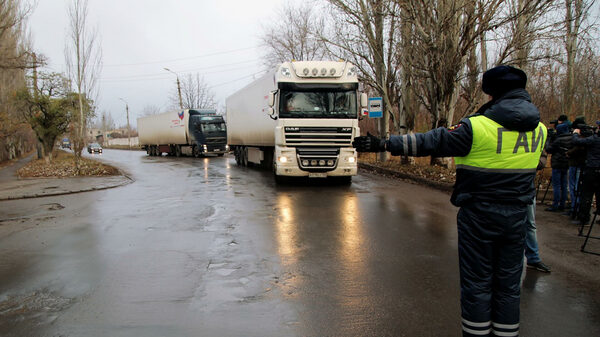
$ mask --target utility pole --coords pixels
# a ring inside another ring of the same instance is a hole
[[[37,61],[37,57],[35,53],[32,53],[33,62],[32,67],[33,65],[33,92],[35,100],[37,101],[38,97],[38,82]],[[38,140],[36,144],[36,147],[38,159],[42,159],[43,157],[43,148],[40,141]]]
[[[182,98],[181,92],[180,81],[177,73],[174,72],[167,68],[164,68],[164,70],[165,70],[174,74],[175,74],[177,83],[178,94],[179,100],[180,109],[183,109]]]
[[[127,125],[128,141],[128,145],[130,151],[131,150],[131,146],[130,131],[129,114],[128,107],[128,103],[122,98],[118,98],[121,100],[126,103],[126,107]]]

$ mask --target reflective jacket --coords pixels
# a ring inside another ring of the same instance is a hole
[[[437,128],[426,133],[397,136],[392,136],[386,143],[386,148],[394,155],[425,156],[434,156],[438,157],[453,156],[457,165],[455,186],[451,200],[454,205],[460,206],[472,200],[508,203],[531,204],[535,193],[534,181],[535,171],[547,137],[547,129],[540,121],[539,111],[531,102],[529,94],[523,89],[516,89],[505,93],[502,97],[487,103],[475,114],[462,120],[459,124],[450,128]]]

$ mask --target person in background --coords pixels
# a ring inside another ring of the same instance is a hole
[[[567,197],[567,190],[568,182],[567,178],[568,170],[568,160],[566,153],[571,147],[571,136],[568,125],[565,122],[557,125],[556,129],[557,135],[555,140],[548,146],[546,150],[551,156],[552,179],[553,193],[553,201],[552,206],[546,209],[546,211],[560,211],[564,210]]]
[[[566,124],[568,127],[570,132],[572,125],[572,123],[568,120],[568,116],[564,114],[561,114],[557,119],[557,126],[561,124]]]
[[[568,150],[566,154],[568,158],[569,166],[568,174],[569,188],[569,192],[571,203],[570,209],[566,212],[564,214],[575,218],[576,211],[579,204],[579,197],[580,193],[579,188],[579,183],[582,170],[585,165],[586,153],[585,147],[580,145],[577,146],[573,145],[571,149]],[[577,116],[572,124],[573,128],[577,128],[581,125],[586,125],[584,116]]]
[[[451,199],[452,203],[460,208],[457,217],[461,298],[462,326],[463,336],[518,336],[520,315],[520,284],[524,258],[527,210],[535,195],[534,181],[536,170],[547,136],[547,129],[540,121],[539,111],[531,102],[530,94],[525,89],[528,76],[521,70],[510,66],[497,66],[483,73],[482,90],[491,96],[491,100],[485,104],[473,115],[463,119],[456,125],[449,128],[440,127],[425,133],[392,136],[387,140],[368,135],[354,138],[353,145],[359,152],[378,152],[389,151],[393,155],[455,157],[456,171],[456,181]]]
[[[547,273],[551,273],[551,268],[542,261],[539,255],[539,248],[537,238],[537,229],[535,221],[536,198],[534,197],[532,204],[528,205],[527,214],[527,230],[525,244],[525,254],[527,267],[536,270]],[[543,150],[537,168],[538,171],[542,170],[545,166],[547,161],[547,153]]]
[[[578,128],[573,130],[573,136],[572,140],[574,145],[580,145],[585,147],[587,151],[585,165],[581,179],[582,180],[579,212],[578,213],[577,218],[581,224],[586,225],[590,220],[590,211],[594,193],[596,196],[596,208],[598,211],[598,205],[600,198],[600,138],[597,133],[593,133],[585,137],[581,136],[582,131]]]

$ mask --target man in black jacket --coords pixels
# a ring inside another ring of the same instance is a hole
[[[546,209],[546,211],[560,211],[564,210],[568,192],[568,174],[569,164],[567,155],[567,151],[572,148],[571,141],[572,137],[567,124],[563,123],[558,125],[556,129],[557,137],[547,148],[547,152],[552,155],[551,158],[552,178],[553,196],[553,201],[552,206]]]
[[[526,227],[527,205],[532,203],[535,194],[534,179],[537,167],[547,136],[547,129],[540,121],[539,113],[525,89],[527,78],[523,71],[509,66],[500,66],[489,70],[483,75],[482,90],[491,96],[492,100],[481,107],[478,112],[450,128],[437,128],[426,133],[394,136],[387,140],[382,140],[370,135],[356,138],[352,145],[360,152],[372,152],[389,151],[394,155],[455,157],[456,169],[456,182],[450,202],[460,207],[457,218],[463,336],[488,336],[492,334],[507,336],[518,336],[519,326],[520,281],[523,264],[523,256]]]
[[[585,166],[583,170],[582,181],[581,187],[582,186],[580,206],[579,211],[577,216],[580,223],[586,224],[590,219],[590,211],[594,192],[596,196],[596,208],[597,210],[600,197],[600,138],[597,133],[587,137],[580,137],[580,129],[575,129],[573,133],[573,145],[586,147],[587,152]]]

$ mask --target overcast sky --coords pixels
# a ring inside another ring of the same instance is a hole
[[[224,106],[226,97],[250,82],[255,74],[263,70],[260,45],[261,27],[286,0],[89,0],[89,25],[98,28],[103,56],[103,69],[100,82],[99,114],[103,111],[110,112],[117,125],[126,125],[125,104],[118,97],[128,101],[132,126],[146,105],[154,105],[165,111],[169,105],[168,97],[176,87],[176,76],[162,69],[166,67],[178,73],[181,79],[187,73],[201,73],[215,94],[219,106]],[[47,71],[65,72],[64,48],[68,31],[67,5],[71,0],[41,0],[28,20],[35,50],[48,58]]]

